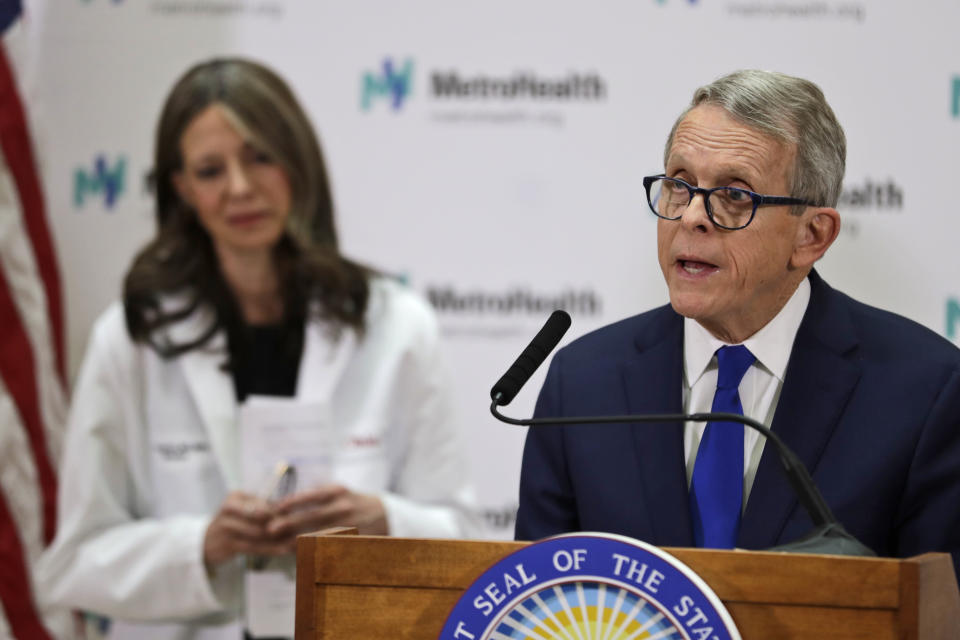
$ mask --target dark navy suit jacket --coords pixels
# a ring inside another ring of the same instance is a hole
[[[838,519],[853,535],[882,556],[908,556],[932,550],[952,552],[955,568],[960,575],[960,350],[936,334],[902,317],[860,303],[832,289],[811,271],[811,298],[794,343],[772,427],[804,462]],[[684,457],[682,424],[649,424],[550,426],[529,429],[523,456],[516,538],[529,540],[569,531],[602,531],[626,535],[661,546],[693,546]],[[562,348],[554,357],[536,406],[535,417],[682,412],[683,319],[668,305],[599,329]],[[761,549],[796,540],[813,527],[782,473],[773,446],[766,446],[743,517],[737,547]]]

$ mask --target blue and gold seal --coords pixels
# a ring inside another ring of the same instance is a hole
[[[740,636],[730,616],[717,596],[692,570],[667,553],[646,543],[620,536],[588,533],[557,536],[531,545],[505,557],[479,577],[454,605],[439,638],[448,640],[740,640]]]

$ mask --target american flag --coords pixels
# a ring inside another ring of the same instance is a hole
[[[69,613],[44,611],[33,589],[31,570],[43,548],[53,540],[56,524],[56,470],[66,409],[64,331],[60,279],[21,91],[16,72],[27,34],[22,33],[22,0],[0,0],[0,605],[0,638],[13,637],[22,640],[41,640],[67,634],[70,627]]]

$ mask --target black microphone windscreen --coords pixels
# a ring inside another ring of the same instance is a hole
[[[499,405],[508,405],[559,342],[571,325],[571,319],[568,313],[562,310],[555,310],[541,329],[513,364],[494,386],[491,390],[491,398]]]

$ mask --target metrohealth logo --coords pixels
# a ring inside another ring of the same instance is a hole
[[[616,535],[587,533],[556,536],[523,548],[505,557],[479,577],[462,595],[447,618],[438,640],[519,640],[561,638],[569,640],[589,638],[628,639],[637,638],[675,638],[679,640],[741,640],[731,617],[715,593],[688,567],[669,554],[649,544]]]
[[[110,167],[105,154],[99,154],[94,157],[92,169],[81,167],[74,170],[73,201],[75,207],[80,208],[84,206],[88,198],[102,196],[104,204],[110,210],[125,190],[126,160],[122,155]]]
[[[405,99],[411,94],[414,63],[409,59],[404,60],[401,65],[397,65],[393,59],[385,58],[382,63],[379,72],[367,72],[362,75],[360,105],[362,110],[367,111],[372,108],[373,101],[386,98],[394,111],[399,111],[402,107]]]

